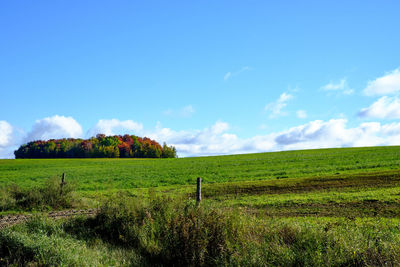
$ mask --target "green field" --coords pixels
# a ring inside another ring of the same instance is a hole
[[[147,195],[148,189],[165,195],[194,197],[196,178],[203,177],[203,198],[225,206],[236,206],[265,211],[266,214],[286,217],[295,216],[340,216],[355,215],[364,216],[377,214],[387,217],[397,217],[400,213],[399,205],[400,181],[400,147],[383,147],[324,149],[223,156],[170,159],[38,159],[0,160],[0,187],[6,188],[12,184],[28,189],[40,185],[51,177],[60,177],[62,173],[66,173],[67,181],[75,185],[78,195],[95,199],[100,195],[111,195],[122,190],[130,192],[135,195]]]
[[[5,191],[13,183],[26,190],[40,187],[50,178],[58,179],[64,171],[67,175],[67,181],[76,187],[76,197],[85,199],[81,207],[103,205],[103,200],[112,197],[111,205],[102,209],[102,214],[93,220],[76,221],[61,223],[34,221],[0,233],[0,239],[5,245],[4,249],[14,246],[34,250],[32,261],[41,263],[40,258],[56,244],[67,242],[77,249],[94,256],[92,265],[121,265],[121,259],[135,265],[150,265],[185,259],[181,264],[191,266],[193,259],[203,260],[200,265],[265,265],[317,266],[324,265],[364,266],[369,265],[400,265],[400,147],[387,147],[324,149],[210,157],[171,159],[98,159],[0,160],[0,185]],[[83,263],[84,255],[75,257],[73,251],[62,250],[62,255],[56,251],[51,251],[59,258],[54,264],[76,262],[77,266]],[[203,177],[203,203],[200,208],[193,207],[196,177]],[[203,248],[204,255],[192,255],[194,249],[202,244],[212,244]],[[217,243],[212,235],[204,235],[204,228],[211,233],[218,233],[222,235]],[[208,258],[204,256],[222,246],[224,250]],[[28,212],[23,209],[3,210],[2,214],[9,212]],[[0,256],[8,259],[19,258],[21,254],[7,255]],[[171,256],[182,251],[186,254],[179,259]],[[43,230],[53,229],[51,234],[44,234]],[[38,247],[34,244],[40,241],[45,245]],[[174,247],[176,242],[184,247]],[[115,235],[109,234],[118,229]]]
[[[186,185],[195,184],[196,178],[202,176],[204,183],[212,183],[284,179],[289,178],[323,177],[333,175],[352,174],[392,170],[400,170],[400,147],[373,147],[369,148],[354,148],[307,150],[224,156],[170,159],[38,159],[0,160],[0,186],[8,185],[14,183],[26,188],[42,183],[45,179],[55,176],[60,176],[64,171],[67,175],[69,181],[77,182],[79,191],[85,192],[118,189],[144,188],[175,185]]]
[[[36,159],[0,160],[0,187],[6,188],[12,184],[28,189],[40,185],[51,177],[60,177],[61,173],[66,173],[67,181],[75,185],[78,195],[93,199],[103,195],[111,195],[121,191],[127,191],[134,195],[146,196],[149,190],[174,197],[193,198],[197,176],[203,178],[203,198],[222,206],[244,207],[255,212],[261,212],[267,215],[284,217],[301,216],[370,216],[400,217],[400,147],[384,147],[324,149],[223,156],[173,159]]]

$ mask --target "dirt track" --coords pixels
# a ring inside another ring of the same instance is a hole
[[[71,217],[81,215],[91,216],[95,215],[98,211],[97,209],[87,209],[83,210],[70,210],[60,211],[50,212],[46,214],[42,214],[45,215],[49,218],[58,219]],[[2,217],[0,217],[0,229],[20,223],[22,223],[34,215],[30,214],[26,214],[24,215],[6,215]]]

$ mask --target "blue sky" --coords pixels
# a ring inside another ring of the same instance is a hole
[[[145,135],[176,146],[180,156],[206,155],[255,152],[310,148],[380,145],[400,145],[400,69],[399,1],[239,1],[83,1],[2,1],[0,7],[0,157],[12,157],[12,151],[21,144],[34,139],[70,137],[87,137],[96,133]]]

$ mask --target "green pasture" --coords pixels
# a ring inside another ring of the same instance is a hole
[[[350,148],[308,150],[236,155],[170,159],[34,159],[0,160],[0,186],[6,186],[14,183],[24,188],[42,184],[45,179],[58,176],[65,172],[69,181],[76,183],[78,191],[90,193],[94,192],[153,187],[191,185],[195,184],[196,178],[200,176],[205,184],[244,181],[260,181],[294,178],[319,177],[390,170],[400,170],[400,146],[386,147]]]
[[[62,173],[66,173],[67,183],[74,184],[78,197],[84,197],[91,206],[106,198],[124,192],[131,196],[147,197],[149,193],[186,199],[194,199],[196,177],[203,177],[203,199],[222,207],[244,208],[252,213],[267,216],[289,217],[310,216],[341,217],[364,217],[377,216],[391,218],[400,218],[400,147],[388,147],[349,148],[309,150],[207,157],[168,159],[38,159],[0,160],[0,187],[4,190],[14,184],[25,190],[39,187],[50,178],[59,179]],[[2,213],[8,213],[4,207]]]

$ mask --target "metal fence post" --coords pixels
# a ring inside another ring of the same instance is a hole
[[[201,179],[199,176],[197,179],[197,184],[196,199],[197,203],[200,203],[201,199]]]

